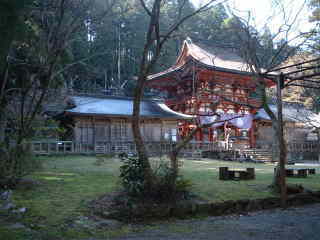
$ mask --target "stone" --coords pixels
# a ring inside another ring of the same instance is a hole
[[[257,201],[255,200],[250,200],[246,208],[246,210],[247,212],[261,210],[262,208],[261,204]]]
[[[1,200],[4,201],[11,201],[12,193],[12,192],[13,191],[10,190],[0,193],[0,202]]]
[[[161,218],[170,216],[172,208],[172,207],[168,205],[163,204],[161,205],[155,206],[154,208],[150,208],[148,212],[149,212],[148,215],[150,215],[152,217]]]
[[[16,184],[16,189],[21,190],[29,190],[33,189],[37,186],[40,185],[40,182],[37,181],[32,179],[27,178],[23,178],[19,180],[17,186]]]
[[[293,194],[301,193],[305,190],[304,189],[302,185],[292,184],[288,184],[287,187],[287,193],[288,195]]]
[[[20,213],[24,213],[28,210],[27,209],[26,207],[21,207],[23,208],[19,208],[17,211]]]
[[[1,210],[8,210],[16,208],[14,207],[16,206],[12,203],[10,202],[8,202],[6,203],[1,206],[0,207]]]
[[[247,207],[249,203],[249,200],[245,199],[241,200],[240,200],[236,202],[236,212],[241,213],[241,212],[245,212],[247,211]]]
[[[101,220],[97,220],[96,222],[96,226],[102,228],[118,228],[122,226],[122,223],[119,221],[111,219],[105,219]]]
[[[184,202],[180,203],[171,209],[173,210],[171,211],[173,216],[179,217],[183,218],[191,214],[192,214],[192,204],[188,202]]]
[[[98,213],[101,217],[108,218],[118,218],[121,214],[119,212],[115,211],[103,211],[99,213]]]
[[[274,198],[270,197],[270,198],[261,199],[260,202],[262,206],[263,209],[272,209],[278,207],[280,207],[280,200],[279,198],[275,198],[274,196]]]
[[[198,207],[197,209],[199,214],[205,214],[207,215],[211,213],[212,211],[212,204],[208,203],[200,203],[199,202]]]
[[[319,202],[319,198],[316,196],[312,194],[304,193],[300,193],[288,197],[288,203],[292,205],[303,205],[305,204]]]
[[[211,203],[210,206],[210,215],[215,216],[217,216],[222,215],[222,211],[220,207],[220,204],[218,203]]]
[[[21,223],[16,223],[10,226],[8,227],[11,229],[27,229],[27,227]]]

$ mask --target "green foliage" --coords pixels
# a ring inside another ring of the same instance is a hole
[[[157,202],[171,202],[177,199],[185,199],[189,197],[189,193],[192,185],[191,181],[183,178],[182,176],[174,177],[174,173],[168,162],[161,162],[153,171],[153,176],[152,187],[148,188],[145,184],[143,172],[143,167],[141,163],[137,157],[123,157],[122,160],[123,164],[120,168],[120,177],[122,186],[129,196],[139,199],[147,200],[151,200]]]
[[[26,28],[24,21],[23,14],[27,7],[27,6],[31,4],[32,0],[2,0],[0,4],[0,33],[1,37],[0,52],[0,72],[2,73],[4,65],[5,65],[6,61],[5,59],[9,51],[11,45],[14,40],[18,37],[22,36]]]
[[[17,145],[13,147],[9,147],[9,149],[0,146],[1,161],[0,162],[0,189],[14,188],[15,186],[21,178],[40,168],[41,166],[41,162],[31,154],[26,144],[25,145]]]
[[[158,168],[154,172],[154,181],[153,192],[149,194],[155,199],[160,202],[167,202],[169,201],[173,202],[176,200],[188,199],[191,196],[189,195],[191,190],[192,184],[191,180],[185,179],[183,176],[179,175],[175,178],[173,169],[169,166],[169,162],[164,161],[159,164]]]
[[[123,156],[122,159],[123,164],[120,168],[120,180],[123,187],[128,194],[129,195],[135,197],[139,197],[143,195],[144,193],[144,182],[143,167],[141,163],[137,157],[127,157]]]

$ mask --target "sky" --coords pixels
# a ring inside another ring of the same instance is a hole
[[[305,32],[311,29],[312,24],[308,22],[310,11],[305,3],[304,5],[305,0],[228,0],[225,5],[236,13],[236,15],[243,17],[244,19],[248,19],[249,13],[250,12],[251,25],[255,26],[256,28],[260,30],[267,26],[274,34],[278,31],[280,27],[285,28],[284,23],[286,18],[286,22],[290,24],[297,17],[296,23],[291,31],[290,38],[294,38],[299,32]],[[190,0],[197,6],[202,2],[206,2],[209,0]],[[283,5],[276,5],[277,2],[281,2]],[[285,11],[281,10],[285,8]]]

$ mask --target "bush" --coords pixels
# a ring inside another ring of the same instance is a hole
[[[191,181],[184,178],[180,174],[174,179],[174,171],[170,166],[169,162],[161,162],[159,166],[154,171],[154,181],[153,192],[151,193],[152,197],[160,202],[174,202],[177,200],[189,199],[189,195],[192,185]]]
[[[1,162],[0,160],[0,189],[5,189],[14,188],[21,178],[40,168],[42,163],[32,155],[30,150],[27,144],[20,144],[22,145],[17,145],[9,147],[10,148],[0,147]]]
[[[149,200],[160,203],[167,202],[175,202],[176,200],[187,199],[189,196],[190,189],[192,185],[190,181],[185,179],[181,176],[178,176],[175,180],[174,177],[173,172],[168,162],[161,162],[157,167],[153,169],[153,177],[152,188],[146,188],[143,175],[143,167],[141,163],[137,157],[127,157],[125,156],[122,158],[123,164],[120,168],[120,177],[122,186],[129,196],[136,198],[140,200]]]
[[[124,154],[121,158],[123,164],[120,168],[120,177],[121,183],[123,187],[128,194],[129,195],[133,197],[139,197],[143,195],[144,189],[143,167],[141,163],[138,158],[134,157],[129,157],[125,155]]]

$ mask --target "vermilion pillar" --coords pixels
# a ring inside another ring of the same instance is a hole
[[[249,138],[250,148],[255,148],[256,146],[256,137],[255,133],[256,129],[256,124],[253,120],[252,125],[252,126],[249,131]]]

